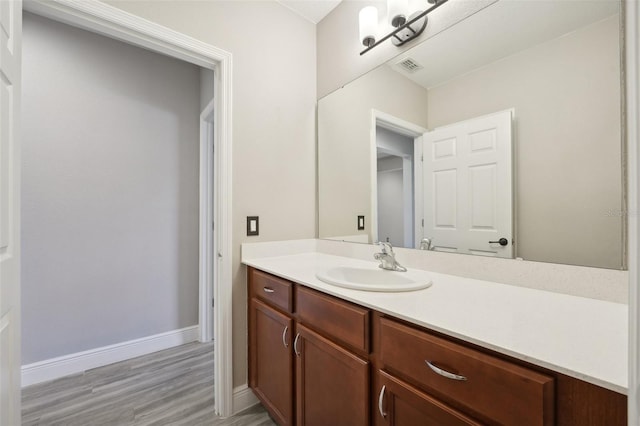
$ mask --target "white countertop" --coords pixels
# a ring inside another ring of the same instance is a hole
[[[316,270],[336,266],[371,266],[377,263],[315,252],[268,257],[243,258],[243,263],[295,282],[442,333],[626,395],[628,384],[628,309],[627,305],[431,272],[433,285],[423,290],[401,293],[380,293],[347,289],[327,284],[316,278]]]

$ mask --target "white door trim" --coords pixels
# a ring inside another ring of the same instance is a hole
[[[629,378],[628,401],[628,425],[637,425],[640,420],[640,309],[640,283],[639,279],[640,257],[640,229],[638,225],[638,217],[640,205],[640,184],[639,180],[640,164],[640,122],[639,118],[640,110],[640,6],[636,0],[626,0],[624,5],[625,13],[625,44],[626,56],[625,61],[626,115],[627,165],[628,206],[628,245],[629,293]]]
[[[215,345],[215,398],[216,412],[223,417],[233,414],[232,357],[232,222],[232,109],[232,57],[230,53],[97,0],[74,1],[70,0],[27,0],[22,7],[26,10],[59,21],[192,63],[202,67],[214,70],[215,78],[215,127],[214,139],[215,163],[209,160],[201,162],[201,178],[215,175],[215,198],[213,206],[209,199],[211,192],[201,187],[200,196],[200,218],[208,218],[204,229],[211,230],[209,218],[213,218],[216,228],[213,239],[217,244],[210,243],[200,244],[200,258],[209,260],[209,266],[200,268],[200,283],[207,282],[207,272],[213,276],[213,297],[216,303],[214,327]],[[210,335],[211,322],[203,322],[203,315],[199,316],[202,337]],[[211,304],[210,294],[206,303]]]
[[[421,138],[428,130],[422,127],[384,112],[372,108],[371,113],[370,138],[370,182],[371,194],[370,215],[371,243],[377,242],[378,234],[377,193],[377,134],[376,127],[379,126],[397,133],[414,138]],[[414,151],[414,163],[417,163],[417,157]],[[417,240],[413,242],[417,245]]]
[[[22,21],[21,0],[4,1],[0,9],[0,31],[2,35],[0,45],[0,103],[1,107],[0,126],[2,130],[0,134],[0,424],[17,425],[21,423],[20,373],[21,353],[21,290],[20,286],[21,266],[21,217],[20,213],[21,193],[21,151],[20,138],[22,78],[21,72],[22,44]]]
[[[215,275],[214,259],[217,248],[216,230],[214,226],[214,213],[210,206],[217,206],[215,186],[215,159],[213,141],[215,141],[215,107],[216,101],[214,97],[200,114],[200,172],[199,189],[200,193],[199,238],[200,247],[199,252],[199,340],[205,343],[214,339],[213,326],[215,312],[213,308]]]
[[[423,231],[424,220],[423,207],[423,136],[414,138],[414,177],[413,175],[414,186],[414,248],[419,249],[424,232]]]

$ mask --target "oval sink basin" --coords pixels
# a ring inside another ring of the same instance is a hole
[[[316,272],[316,277],[326,283],[346,288],[369,291],[390,292],[397,292],[412,291],[427,288],[433,284],[429,277],[428,273],[416,270],[410,270],[406,272],[402,272],[390,271],[375,267],[368,268],[360,267],[349,267],[341,266],[329,268]]]

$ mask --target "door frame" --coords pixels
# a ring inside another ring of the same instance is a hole
[[[419,160],[421,153],[416,152],[415,148],[417,145],[416,140],[429,130],[425,128],[376,109],[371,109],[370,138],[370,184],[371,192],[370,203],[371,243],[376,243],[378,234],[377,195],[377,134],[376,127],[378,126],[402,135],[414,138],[414,184],[413,186],[414,194],[418,193],[416,176],[419,168],[421,174],[421,168],[418,167]],[[418,233],[417,231],[419,223],[418,216],[418,200],[414,199],[414,240]],[[413,243],[418,244],[417,240]]]
[[[23,3],[23,10],[115,39],[212,70],[215,76],[214,97],[206,116],[201,116],[201,131],[209,132],[210,128],[207,124],[212,117],[216,124],[213,130],[213,147],[209,147],[209,138],[201,134],[200,151],[207,154],[200,161],[200,235],[199,254],[200,258],[199,277],[199,336],[204,341],[215,335],[214,355],[215,359],[214,372],[215,412],[224,418],[233,414],[232,309],[232,77],[232,55],[228,52],[97,0],[28,0]],[[211,322],[212,295],[215,302],[213,328]]]
[[[214,211],[209,206],[217,206],[219,202],[215,185],[217,181],[215,174],[215,148],[212,143],[215,139],[216,100],[215,96],[200,114],[200,144],[199,215],[199,322],[198,330],[200,342],[207,342],[213,340],[215,335],[212,325],[216,323],[214,319],[215,314],[214,303],[215,276],[214,259],[218,244],[216,235]]]

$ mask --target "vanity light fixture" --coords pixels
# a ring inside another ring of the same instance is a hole
[[[395,28],[397,28],[405,24],[407,20],[406,15],[409,9],[409,4],[408,0],[387,0],[387,16],[389,24]]]
[[[364,45],[368,47],[373,45],[375,42],[376,31],[378,22],[378,9],[374,6],[368,6],[359,11],[359,31],[360,39]]]
[[[359,53],[362,55],[391,37],[393,45],[400,46],[414,39],[422,33],[426,27],[428,18],[427,15],[449,0],[426,0],[433,5],[424,11],[417,11],[411,14],[407,20],[407,16],[409,7],[408,0],[387,0],[387,20],[389,24],[397,28],[376,42],[375,37],[378,20],[378,12],[376,7],[372,6],[367,6],[360,11],[359,18],[359,34],[361,42],[366,48]]]

